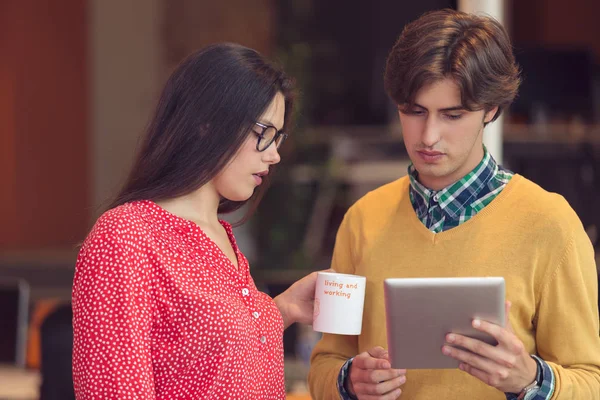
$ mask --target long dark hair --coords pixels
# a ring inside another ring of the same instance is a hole
[[[285,99],[284,129],[289,129],[294,97],[293,81],[255,50],[231,43],[224,43],[210,46],[192,54],[182,61],[167,81],[125,184],[108,208],[112,208],[131,201],[146,199],[158,201],[188,194],[196,190],[213,179],[234,156],[246,139],[253,125],[264,112],[277,93],[281,92]],[[266,183],[257,188],[249,200],[238,202],[222,199],[218,209],[218,213],[228,213],[238,209],[247,202],[251,202],[248,211],[238,224],[245,222],[256,208],[267,187]]]

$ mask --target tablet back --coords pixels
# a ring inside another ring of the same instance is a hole
[[[433,369],[458,368],[459,362],[442,354],[441,349],[445,342],[445,334],[452,332],[477,338],[491,344],[497,344],[493,338],[474,329],[471,324],[473,319],[477,318],[504,326],[505,280],[501,277],[467,277],[465,278],[391,278],[384,281],[388,349],[393,368],[420,369]]]

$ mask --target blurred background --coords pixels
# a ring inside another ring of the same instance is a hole
[[[367,191],[405,175],[408,162],[394,105],[385,95],[382,76],[386,56],[406,22],[429,10],[447,7],[490,14],[501,20],[510,33],[524,78],[519,97],[503,118],[485,130],[486,142],[493,155],[506,167],[563,196],[578,213],[595,247],[599,248],[600,210],[600,23],[600,2],[595,0],[461,1],[427,0],[413,1],[287,0],[0,0],[0,366],[0,399],[70,399],[70,292],[78,246],[125,178],[140,138],[165,80],[180,60],[196,49],[215,42],[232,41],[254,48],[281,64],[297,80],[300,93],[295,128],[282,149],[282,161],[273,177],[273,184],[254,217],[236,231],[238,243],[250,261],[257,286],[274,296],[311,270],[328,268],[338,226],[347,208]],[[304,394],[309,353],[318,337],[309,327],[292,326],[285,334],[286,384],[291,398]],[[234,222],[243,212],[224,217]]]

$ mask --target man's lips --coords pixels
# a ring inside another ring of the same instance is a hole
[[[434,156],[443,155],[444,153],[437,151],[417,150],[419,151],[417,152],[427,156]]]
[[[418,150],[417,153],[418,157],[423,161],[427,163],[436,163],[442,160],[445,154],[441,152],[437,151]]]

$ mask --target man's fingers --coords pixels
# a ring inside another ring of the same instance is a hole
[[[517,355],[506,351],[502,346],[492,346],[476,339],[466,337],[456,334],[448,334],[446,337],[447,342],[451,344],[468,350],[473,353],[507,367],[512,368],[515,364],[517,360]],[[445,346],[448,350],[452,350],[451,346]]]
[[[354,386],[356,393],[361,395],[382,396],[390,393],[397,389],[406,382],[406,378],[403,374],[393,379],[383,382],[375,384],[362,383]],[[359,396],[362,398],[365,396]]]
[[[388,359],[388,352],[381,347],[375,347],[355,357],[350,370],[350,380],[353,391],[357,394],[360,399],[396,399],[400,394],[399,386],[405,382],[406,369],[391,369],[391,365]]]
[[[353,363],[357,368],[364,369],[388,369],[392,367],[388,359],[388,352],[383,348],[378,346],[360,354],[354,359]]]
[[[386,350],[379,346],[377,346],[367,351],[367,352],[371,357],[375,358],[379,358],[388,359],[389,357],[387,350]]]
[[[391,368],[390,362],[384,359],[378,359],[367,355],[366,357],[356,357],[351,365],[354,367],[365,370],[380,370],[378,369],[385,370]]]
[[[375,370],[364,370],[359,372],[357,371],[358,378],[361,382],[377,384],[398,378],[398,377],[405,376],[406,373],[405,370],[391,369],[377,369]]]
[[[467,364],[461,364],[459,368],[463,371],[473,376],[478,379],[487,384],[489,384],[490,380],[490,375],[487,373],[474,367]]]
[[[488,373],[492,373],[497,368],[497,364],[494,361],[469,351],[465,351],[460,349],[449,346],[443,346],[443,353],[457,360]]]
[[[508,329],[496,324],[481,320],[476,319],[472,321],[472,326],[476,329],[482,332],[486,333],[496,339],[499,344],[511,344],[516,338],[515,334]]]

